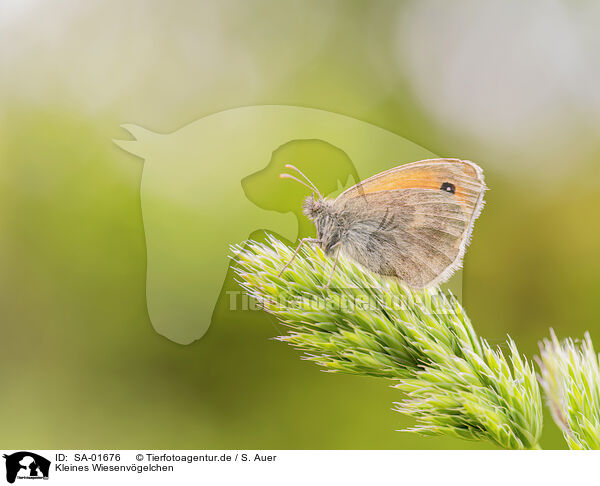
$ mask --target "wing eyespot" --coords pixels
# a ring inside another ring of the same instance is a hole
[[[453,194],[455,193],[455,187],[452,183],[446,182],[445,182],[441,185],[440,190]]]

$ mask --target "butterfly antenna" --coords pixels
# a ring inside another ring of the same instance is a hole
[[[284,173],[283,173],[279,175],[280,178],[285,179],[291,179],[296,181],[301,184],[307,188],[314,193],[314,188],[303,181],[295,177],[290,174]]]
[[[301,170],[294,166],[290,164],[286,164],[285,167],[293,170],[300,174],[308,183],[317,194],[318,194],[321,199],[323,199],[323,197],[315,185]]]

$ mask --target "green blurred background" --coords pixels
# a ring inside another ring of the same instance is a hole
[[[2,305],[0,331],[0,449],[127,448],[140,449],[315,448],[488,448],[489,444],[395,433],[411,423],[390,410],[399,393],[377,379],[321,373],[285,345],[269,340],[284,330],[270,317],[258,312],[229,312],[227,295],[220,299],[208,334],[188,347],[175,344],[153,331],[145,303],[146,252],[140,205],[141,160],[116,147],[111,139],[128,137],[118,126],[131,122],[159,132],[171,132],[203,116],[229,108],[258,104],[283,104],[313,107],[340,113],[386,128],[437,154],[474,160],[484,167],[490,191],[465,261],[463,301],[477,331],[495,345],[503,343],[507,332],[529,358],[537,352],[537,342],[552,326],[559,336],[581,337],[586,329],[600,343],[600,324],[594,307],[600,292],[600,235],[599,90],[600,5],[590,2],[306,1],[159,2],[4,0],[0,7],[0,297]],[[559,432],[547,415],[541,446],[548,448],[565,447]]]

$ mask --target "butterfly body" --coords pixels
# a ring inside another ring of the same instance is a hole
[[[376,175],[348,189],[335,199],[307,197],[303,207],[305,215],[315,223],[318,243],[327,255],[337,258],[341,254],[354,260],[371,271],[386,276],[398,278],[413,288],[421,288],[441,283],[449,278],[459,268],[476,219],[482,210],[485,187],[482,170],[474,163],[455,159],[430,159],[400,166]]]

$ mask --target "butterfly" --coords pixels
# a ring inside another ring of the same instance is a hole
[[[461,265],[475,222],[483,207],[486,188],[482,169],[473,162],[449,158],[423,160],[399,166],[377,174],[349,188],[334,199],[325,199],[307,176],[294,166],[286,164],[286,168],[296,171],[304,180],[284,172],[280,177],[292,179],[308,187],[314,193],[304,200],[303,212],[316,226],[317,238],[305,238],[301,240],[292,258],[281,270],[280,276],[293,260],[304,243],[313,242],[319,244],[327,256],[335,258],[332,275],[335,270],[340,254],[353,260],[367,269],[379,275],[396,278],[413,288],[429,287],[445,282]]]

